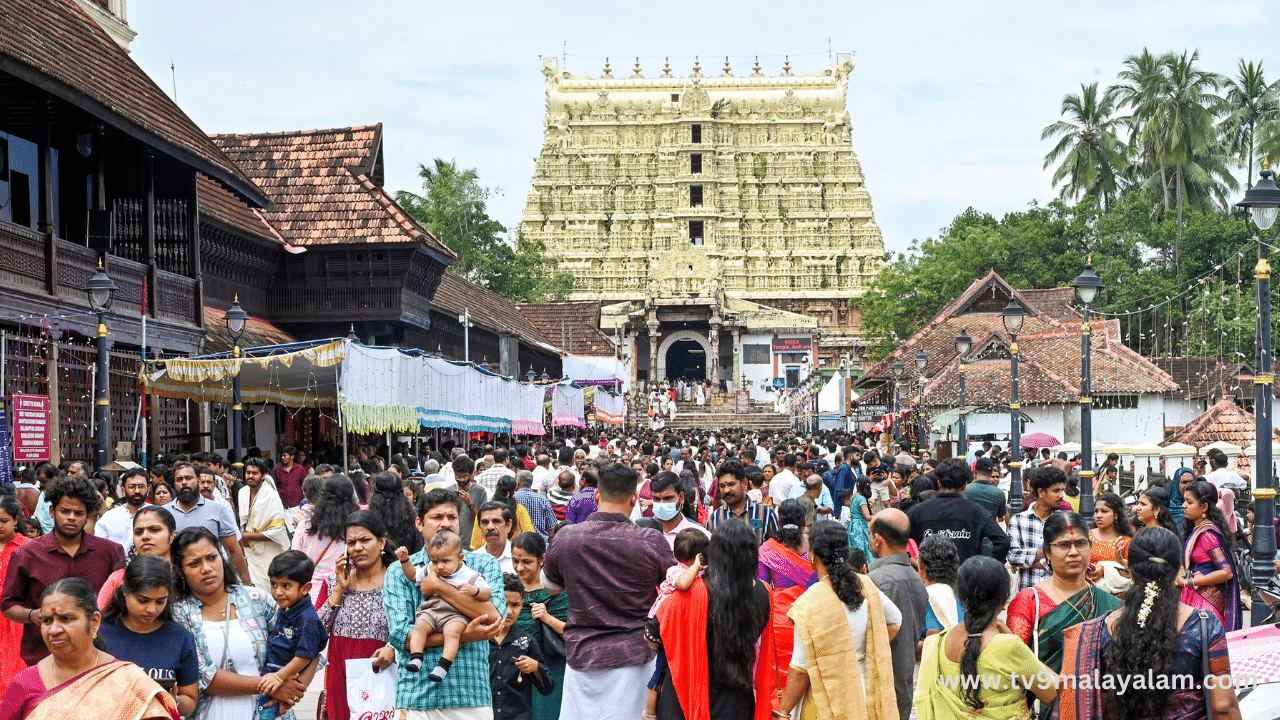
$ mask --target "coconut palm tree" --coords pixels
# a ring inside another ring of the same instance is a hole
[[[1068,94],[1062,99],[1061,114],[1066,118],[1043,128],[1041,140],[1060,138],[1057,144],[1045,157],[1044,168],[1063,158],[1052,179],[1055,187],[1062,183],[1060,195],[1065,200],[1086,196],[1094,197],[1103,207],[1109,209],[1121,190],[1120,181],[1128,165],[1123,144],[1117,137],[1118,120],[1114,117],[1115,101],[1108,93],[1099,93],[1097,82],[1090,85],[1081,84],[1081,94]]]
[[[1155,136],[1148,132],[1149,124],[1155,115],[1155,102],[1164,92],[1168,82],[1163,69],[1171,54],[1155,56],[1145,47],[1141,54],[1129,56],[1123,63],[1124,67],[1117,75],[1118,83],[1108,89],[1107,94],[1117,109],[1127,108],[1131,113],[1119,119],[1128,129],[1127,149],[1130,157],[1139,160],[1129,166],[1129,183],[1149,192],[1154,178],[1159,180],[1158,188],[1164,211],[1172,210],[1172,201],[1166,166]]]
[[[1261,140],[1274,139],[1280,119],[1280,81],[1266,84],[1262,62],[1247,62],[1241,58],[1237,77],[1224,79],[1226,113],[1220,124],[1224,139],[1232,153],[1246,161],[1248,185],[1252,186],[1255,153]]]

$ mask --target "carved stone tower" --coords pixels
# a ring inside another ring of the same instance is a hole
[[[757,61],[753,71],[735,76],[729,64],[704,76],[699,62],[689,77],[674,77],[669,66],[647,78],[637,62],[632,72],[608,68],[599,79],[574,75],[544,60],[546,83],[545,143],[538,160],[522,224],[525,237],[542,242],[576,278],[573,299],[623,301],[657,297],[714,298],[719,293],[814,317],[822,328],[822,355],[830,361],[854,344],[858,317],[847,301],[862,294],[879,270],[885,252],[857,156],[852,149],[846,95],[852,56],[840,54],[835,65],[812,75],[792,75],[788,62],[781,76],[764,76]]]

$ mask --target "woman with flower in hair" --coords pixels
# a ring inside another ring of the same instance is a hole
[[[779,531],[777,537],[768,539],[759,549],[757,578],[766,583],[773,589],[771,604],[774,630],[775,665],[780,687],[785,687],[789,663],[793,648],[794,625],[787,615],[796,599],[819,580],[808,557],[805,511],[797,499],[787,499],[778,508]]]
[[[1215,613],[1196,609],[1179,600],[1180,543],[1176,534],[1159,526],[1144,528],[1135,535],[1129,547],[1129,567],[1133,582],[1125,595],[1123,608],[1066,630],[1062,670],[1065,678],[1095,678],[1094,683],[1064,682],[1055,715],[1060,720],[1091,720],[1103,718],[1141,718],[1153,720],[1203,720],[1210,705],[1215,720],[1238,720],[1241,716],[1234,689],[1229,681],[1230,665],[1224,628]],[[1206,690],[1203,667],[1215,680]],[[1194,683],[1185,683],[1187,677],[1198,678]]]

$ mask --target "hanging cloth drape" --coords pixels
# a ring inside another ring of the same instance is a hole
[[[585,428],[584,390],[569,383],[561,383],[554,387],[552,395],[552,427],[570,426],[581,428]]]

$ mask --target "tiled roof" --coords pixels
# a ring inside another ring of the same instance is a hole
[[[1193,421],[1171,435],[1164,444],[1179,442],[1199,447],[1218,441],[1225,441],[1243,447],[1251,447],[1256,444],[1256,422],[1253,415],[1229,400],[1224,399],[1215,404]],[[1280,428],[1273,428],[1273,436],[1276,441],[1280,441]]]
[[[237,197],[226,190],[218,183],[202,173],[198,177],[199,210],[201,214],[219,222],[249,237],[258,239],[276,245],[283,245],[283,241],[268,224],[264,217],[254,212]]]
[[[521,312],[515,304],[500,295],[467,280],[455,272],[445,271],[432,300],[434,308],[455,315],[463,314],[464,308],[468,309],[473,323],[495,332],[509,331],[517,334],[527,343],[540,343],[555,352],[562,352],[556,344],[551,342]],[[489,358],[496,362],[497,358]]]
[[[890,355],[875,364],[857,384],[866,387],[892,379],[891,365],[900,358],[907,369],[904,375],[916,376],[915,355],[923,349],[929,358],[923,374],[931,380],[926,391],[926,405],[958,403],[958,361],[954,341],[963,330],[973,339],[972,358],[989,342],[999,346],[1006,358],[1010,340],[996,307],[1002,307],[1012,295],[1032,315],[1026,318],[1018,338],[1020,356],[1020,401],[1024,403],[1059,403],[1078,399],[1081,372],[1080,337],[1082,318],[1074,312],[1059,318],[1066,306],[1058,301],[1065,299],[1066,293],[1033,292],[1029,294],[1012,289],[1000,276],[993,273],[978,281]],[[1177,383],[1159,368],[1121,343],[1118,320],[1094,321],[1091,363],[1094,393],[1162,393],[1177,390]],[[1007,360],[993,361],[980,360],[967,365],[967,403],[976,405],[1009,403],[1009,364]],[[1038,303],[1050,302],[1048,312]]]
[[[600,311],[602,303],[598,301],[578,301],[576,302],[524,303],[516,305],[520,313],[541,332],[543,336],[551,340],[566,353],[588,355],[614,355],[614,345],[600,329]]]
[[[1064,319],[1077,318],[1079,314],[1074,307],[1075,290],[1069,286],[1062,288],[1020,290],[1020,294],[1040,311],[1055,319]]]
[[[1171,376],[1180,386],[1177,396],[1189,399],[1201,399],[1235,395],[1253,391],[1249,384],[1255,374],[1250,365],[1242,362],[1225,362],[1215,357],[1182,357],[1162,358],[1156,357],[1151,361]]]
[[[14,75],[99,118],[124,133],[140,139],[184,163],[210,175],[255,205],[266,205],[266,198],[248,177],[220,151],[198,127],[102,29],[71,0],[0,0],[0,71]]]
[[[450,261],[457,256],[396,204],[393,198],[372,179],[381,175],[382,129],[382,125],[275,133],[213,135],[214,142],[263,188],[273,204],[265,215],[290,244],[301,245],[406,242],[419,242],[443,260]]]
[[[245,328],[240,339],[240,346],[244,349],[297,342],[294,337],[263,319],[251,317],[245,322]],[[226,310],[207,306],[203,307],[206,335],[202,353],[207,354],[230,351],[234,344],[225,320]]]

